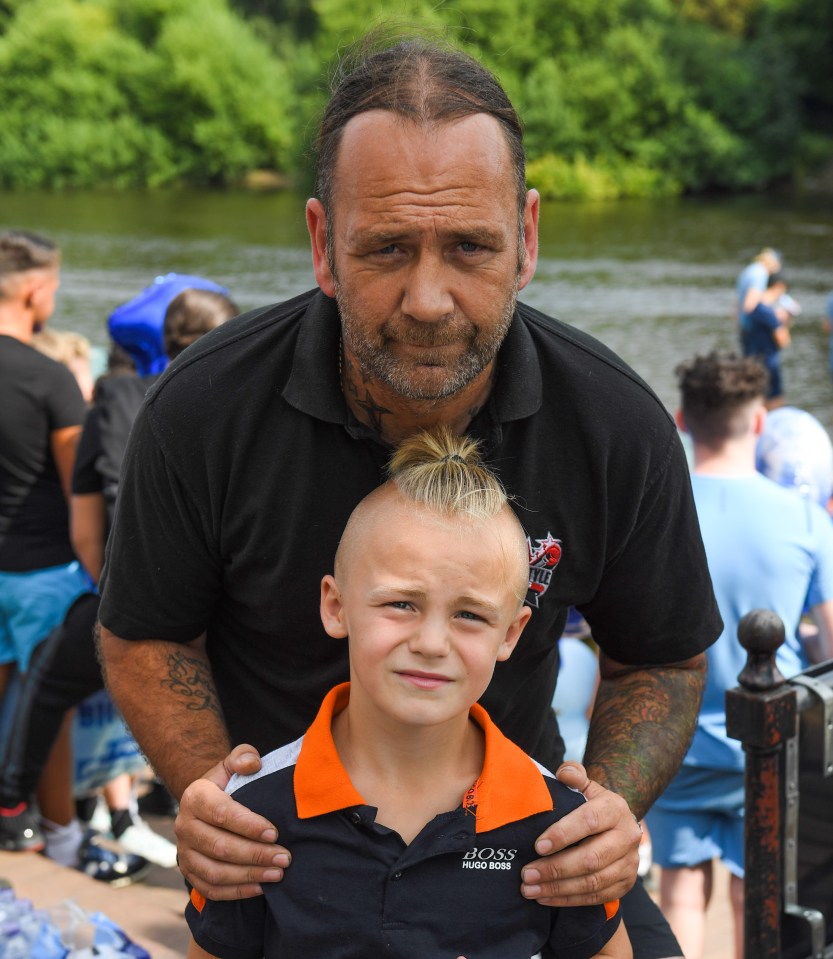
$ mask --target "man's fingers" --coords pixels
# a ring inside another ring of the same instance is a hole
[[[577,763],[568,763],[559,768],[557,775],[560,781],[583,792],[588,801],[570,812],[540,835],[534,847],[541,857],[522,869],[522,895],[545,905],[565,905],[574,906],[596,904],[622,897],[635,883],[638,864],[638,847],[641,831],[623,798],[588,779],[585,769]]]
[[[584,792],[591,783],[584,766],[574,761],[569,761],[561,765],[556,772],[556,778],[571,788]]]
[[[234,773],[241,775],[250,775],[259,771],[261,767],[261,761],[259,753],[254,747],[247,744],[241,744],[233,749],[223,762],[230,776]]]
[[[251,866],[241,866],[223,863],[205,857],[191,849],[186,855],[180,857],[180,869],[187,880],[195,889],[208,899],[216,901],[252,898],[263,893],[261,883],[277,881],[283,874],[283,870],[277,869],[266,870]]]
[[[211,854],[202,827],[213,826],[235,835],[261,843],[276,843],[279,832],[269,820],[255,813],[222,792],[213,780],[203,778],[189,785],[181,797],[179,810],[175,823],[177,839],[193,843],[206,854]],[[216,841],[216,836],[211,835],[211,840]]]

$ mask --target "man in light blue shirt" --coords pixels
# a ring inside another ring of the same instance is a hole
[[[786,639],[777,656],[778,667],[789,677],[810,664],[797,630],[809,596],[823,642],[822,658],[833,657],[833,525],[823,508],[757,473],[755,467],[756,443],[767,417],[764,400],[769,375],[755,358],[713,353],[682,365],[676,370],[683,400],[677,424],[692,436],[694,455],[693,491],[711,575],[725,630],[707,653],[709,664],[707,684],[694,738],[682,768],[648,815],[655,861],[662,867],[661,906],[688,959],[702,956],[706,908],[711,889],[712,860],[719,856],[731,872],[730,886],[736,926],[736,955],[742,956],[743,755],[740,744],[726,735],[725,691],[735,686],[747,656],[737,639],[738,620],[753,608],[772,608],[785,623]]]
[[[737,303],[737,316],[741,335],[748,327],[748,317],[761,300],[763,294],[767,287],[769,276],[780,271],[782,267],[782,258],[781,253],[767,246],[741,271],[736,281]]]

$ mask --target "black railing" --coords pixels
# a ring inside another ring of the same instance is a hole
[[[738,677],[740,685],[726,694],[728,735],[741,741],[745,754],[745,854],[744,959],[833,959],[833,661],[811,668],[787,682],[775,666],[775,652],[784,639],[784,626],[776,614],[757,609],[741,619],[738,636],[748,655],[747,665]],[[802,811],[802,793],[807,807]]]

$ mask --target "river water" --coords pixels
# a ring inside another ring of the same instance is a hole
[[[765,244],[783,250],[791,293],[804,307],[782,362],[788,401],[813,412],[833,434],[833,385],[820,320],[833,285],[833,198],[755,197],[578,204],[544,204],[541,216],[541,254],[536,277],[521,296],[528,303],[599,337],[637,370],[671,410],[677,401],[673,367],[696,352],[736,345],[731,315],[737,271]],[[107,345],[106,318],[115,306],[137,293],[158,274],[173,271],[200,274],[227,285],[241,310],[285,299],[314,285],[303,214],[304,198],[290,193],[198,192],[0,194],[0,229],[23,226],[54,238],[64,250],[62,285],[53,327],[81,331],[97,345]]]

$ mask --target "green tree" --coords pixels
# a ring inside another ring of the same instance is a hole
[[[0,182],[5,186],[41,186],[154,185],[185,180],[192,182],[229,182],[257,166],[285,167],[290,153],[291,126],[283,106],[292,98],[285,68],[221,0],[133,0],[129,5],[113,0],[20,0],[0,39]]]

